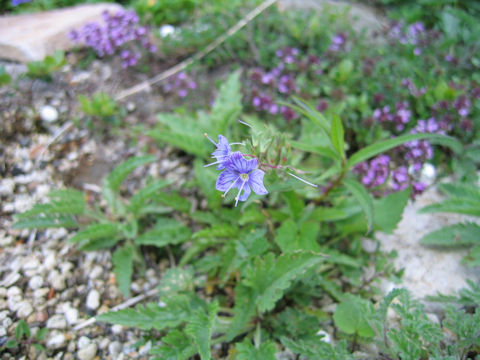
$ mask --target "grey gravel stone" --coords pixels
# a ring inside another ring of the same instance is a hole
[[[32,290],[35,290],[41,288],[43,284],[43,279],[42,277],[37,275],[38,276],[34,276],[29,280],[28,285]]]
[[[55,330],[51,332],[50,331],[48,339],[46,343],[47,348],[54,349],[58,349],[63,347],[66,345],[67,341],[65,334]]]
[[[29,301],[24,300],[20,302],[16,313],[19,318],[25,318],[29,316],[33,311],[33,308]]]
[[[46,327],[49,329],[65,329],[67,326],[67,321],[66,321],[64,316],[62,315],[56,314],[58,315],[54,315],[47,320],[47,322]]]
[[[86,346],[82,348],[79,348],[79,351],[77,352],[77,356],[79,360],[92,360],[96,356],[97,350],[97,344],[93,343],[91,343]]]
[[[75,308],[74,308],[69,305],[63,307],[63,311],[65,316],[65,318],[68,324],[72,325],[77,323],[79,318],[79,311]]]
[[[117,341],[111,342],[108,347],[108,353],[114,358],[120,354],[122,350],[122,345],[120,342]]]
[[[86,306],[88,309],[95,310],[100,306],[100,295],[98,291],[94,289],[93,289],[91,290],[90,290],[87,296],[86,302]]]

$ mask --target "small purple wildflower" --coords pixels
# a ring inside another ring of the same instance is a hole
[[[163,87],[163,89],[166,93],[170,93],[175,92],[180,98],[184,98],[188,95],[191,90],[195,90],[197,88],[197,84],[187,73],[182,71],[177,74],[172,76],[168,78],[166,83]]]
[[[216,189],[224,192],[223,197],[234,187],[239,189],[236,199],[235,205],[236,207],[239,201],[246,201],[251,193],[252,189],[257,195],[264,195],[268,193],[267,189],[263,185],[264,172],[258,169],[258,162],[256,158],[248,160],[239,152],[233,152],[225,164],[226,168],[219,176],[216,183]]]
[[[328,49],[329,51],[334,52],[338,52],[344,50],[346,45],[347,37],[345,33],[341,32],[339,32],[331,38],[331,43]]]
[[[11,4],[14,8],[15,7],[23,3],[27,3],[31,1],[32,0],[11,0]]]
[[[292,109],[289,107],[285,106],[281,106],[281,107],[280,111],[286,121],[289,122],[294,119],[298,118],[298,114]]]
[[[232,153],[231,145],[230,144],[225,136],[221,135],[218,136],[218,144],[216,143],[205,133],[204,136],[218,148],[212,153],[212,157],[216,158],[217,161],[204,166],[206,167],[218,164],[217,170],[225,169],[225,164],[229,159]]]

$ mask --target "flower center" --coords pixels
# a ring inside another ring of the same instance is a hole
[[[245,173],[241,173],[243,174],[240,174],[240,177],[244,182],[249,180],[249,175]]]

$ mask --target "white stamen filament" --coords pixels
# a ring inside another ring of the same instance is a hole
[[[218,147],[218,144],[209,137],[207,133],[204,133],[204,136],[211,142],[216,146]]]
[[[223,161],[220,160],[206,165],[204,165],[204,167],[208,167],[214,165],[222,163]]]
[[[222,197],[225,198],[225,197],[230,190],[235,184],[236,182],[240,177],[239,175],[230,185],[224,193],[223,195],[222,193]]]
[[[253,127],[249,124],[239,119],[237,121],[240,123],[249,127],[251,128]]]
[[[242,184],[236,198],[235,197],[236,202],[235,203],[235,207],[237,206],[239,199],[241,193],[245,184],[247,181],[248,180],[244,180],[242,183]]]
[[[242,142],[237,142],[235,143],[231,143],[228,145],[241,145],[245,146],[246,145]]]
[[[318,185],[316,185],[305,180],[291,173],[288,172],[286,173],[293,177],[313,187],[318,187]]]

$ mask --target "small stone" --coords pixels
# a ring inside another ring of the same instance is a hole
[[[13,320],[11,318],[7,317],[2,321],[2,325],[4,328],[8,328],[11,324],[12,326]]]
[[[103,274],[104,270],[101,266],[97,265],[95,265],[89,273],[89,279],[93,280],[98,278]]]
[[[5,327],[0,327],[0,338],[6,336],[7,332]]]
[[[59,291],[64,290],[66,286],[65,282],[65,278],[62,276],[60,274],[57,270],[52,270],[48,276],[48,280],[51,285],[55,290]]]
[[[91,343],[92,343],[92,340],[86,336],[81,336],[78,341],[77,344],[77,348],[79,349],[83,348],[87,346]]]
[[[88,309],[95,310],[100,306],[100,295],[98,291],[94,289],[91,289],[87,296],[86,302],[86,306]]]
[[[65,318],[68,324],[71,325],[75,324],[78,322],[79,316],[79,311],[76,309],[72,307],[69,306],[64,308],[64,312]]]
[[[37,275],[38,276],[34,276],[29,280],[28,285],[32,290],[35,290],[41,288],[43,284],[43,279],[42,277]]]
[[[20,288],[16,286],[11,286],[13,287],[8,288],[7,293],[7,297],[10,298],[17,296],[21,296],[22,292]]]
[[[67,340],[66,336],[62,333],[57,331],[54,331],[50,332],[49,337],[46,344],[47,348],[56,349],[64,347],[66,344]]]
[[[116,324],[111,327],[111,329],[112,333],[117,335],[122,333],[123,329],[123,326],[118,324]]]
[[[77,356],[79,360],[92,360],[96,356],[97,350],[97,346],[95,343],[91,343],[86,346],[82,348],[81,347],[77,353]]]
[[[49,329],[64,329],[67,327],[67,323],[64,316],[62,315],[55,315],[51,317],[47,320],[47,322],[46,327]]]
[[[12,195],[15,187],[15,181],[11,178],[5,178],[0,181],[0,196],[5,196]]]
[[[108,347],[108,354],[114,358],[120,354],[122,350],[122,345],[120,342],[117,341],[111,342]]]
[[[371,239],[365,238],[363,238],[362,241],[362,247],[365,252],[370,253],[374,253],[377,251],[378,247],[378,242]]]
[[[5,298],[7,295],[7,289],[3,287],[0,287],[0,296],[1,298]]]
[[[21,301],[19,304],[18,308],[16,313],[19,318],[25,318],[29,316],[33,311],[33,308],[31,304],[27,301]]]
[[[7,311],[1,311],[0,314],[0,322],[2,321],[8,316],[9,312]]]

